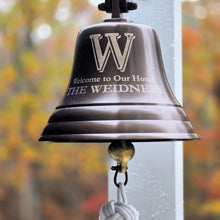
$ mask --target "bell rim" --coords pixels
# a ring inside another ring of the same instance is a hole
[[[51,135],[42,135],[39,140],[40,141],[60,142],[67,143],[69,142],[74,143],[72,142],[79,143],[104,143],[111,142],[115,140],[121,141],[126,140],[134,142],[153,142],[174,141],[185,141],[200,140],[200,136],[195,133],[168,133],[170,134],[164,133],[127,133],[119,134],[121,133],[117,133],[113,134],[73,134]]]
[[[165,106],[149,105],[144,106],[142,105],[111,105],[107,106],[89,106],[65,108],[61,109],[56,109],[49,119],[48,123],[43,132],[39,141],[66,142],[107,142],[115,140],[148,141],[161,141],[190,140],[199,139],[199,137],[193,130],[193,128],[189,120],[182,107],[170,106]]]

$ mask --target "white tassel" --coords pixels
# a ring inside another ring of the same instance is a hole
[[[99,216],[99,220],[139,220],[139,212],[132,206],[127,204],[127,200],[123,183],[119,183],[119,185],[117,195],[117,202],[113,201],[110,201],[102,206],[100,212]]]

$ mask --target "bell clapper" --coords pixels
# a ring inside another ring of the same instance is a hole
[[[132,159],[135,153],[135,149],[133,145],[130,141],[113,141],[110,145],[108,149],[108,152],[112,159],[113,159],[117,162],[117,166],[112,166],[111,169],[116,171],[115,174],[114,178],[114,182],[117,187],[119,187],[119,183],[117,181],[118,171],[119,173],[123,173],[125,174],[125,178],[124,185],[126,185],[128,181],[128,175],[127,171],[128,167],[127,166],[127,162],[131,159]]]
[[[131,159],[132,159],[135,153],[135,149],[133,145],[130,141],[113,141],[109,146],[108,151],[109,155],[117,162],[117,166],[112,166],[111,169],[116,171],[115,174],[114,179],[114,183],[117,187],[117,199],[116,201],[112,200],[103,205],[102,206],[100,210],[99,216],[99,220],[114,219],[122,219],[139,220],[139,216],[140,216],[139,212],[133,206],[128,204],[128,202],[125,189],[125,185],[126,185],[128,181],[127,166],[127,162]],[[117,181],[117,178],[118,172],[126,174],[125,175],[125,179],[124,183],[120,182]]]

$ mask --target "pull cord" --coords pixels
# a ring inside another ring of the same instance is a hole
[[[110,201],[102,206],[100,210],[99,216],[99,220],[139,220],[139,213],[132,205],[128,205],[127,202],[127,198],[126,196],[124,183],[120,183],[122,182],[118,183],[119,187],[117,189],[117,202],[113,201]]]

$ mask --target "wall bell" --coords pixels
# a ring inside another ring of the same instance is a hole
[[[189,120],[182,107],[175,97],[171,89],[167,79],[162,58],[159,40],[156,31],[151,27],[120,18],[120,13],[124,13],[137,8],[136,3],[129,3],[125,0],[106,0],[106,2],[99,5],[99,9],[107,12],[112,13],[112,18],[106,20],[100,24],[92,25],[80,31],[77,41],[75,52],[75,56],[70,81],[63,98],[51,116],[40,138],[40,141],[67,142],[107,142],[116,140],[121,141],[125,140],[134,141],[155,141],[178,140],[190,140],[199,139],[198,135],[194,133],[193,128]]]

